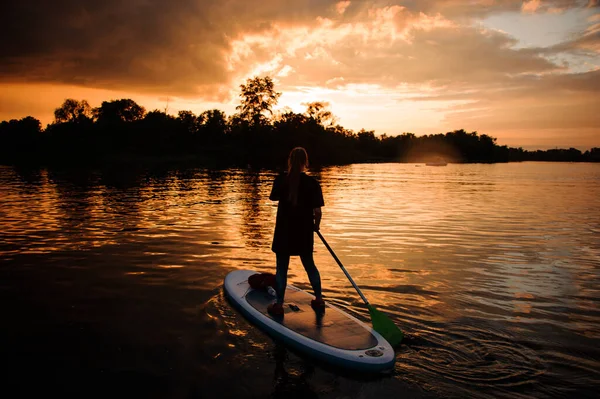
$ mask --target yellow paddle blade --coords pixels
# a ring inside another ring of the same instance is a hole
[[[393,321],[384,314],[373,307],[374,306],[369,305],[368,307],[372,322],[373,328],[376,331],[380,334],[389,342],[392,347],[396,347],[402,340],[404,336],[401,330],[395,325]]]

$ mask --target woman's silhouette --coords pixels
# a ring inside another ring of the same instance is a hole
[[[283,307],[290,256],[299,256],[306,271],[316,297],[311,304],[316,310],[324,309],[324,302],[322,298],[320,275],[313,259],[314,231],[319,229],[322,215],[321,208],[324,204],[321,187],[315,179],[307,175],[305,171],[308,166],[308,157],[304,148],[296,147],[290,152],[288,160],[288,170],[286,174],[281,174],[275,179],[270,196],[270,200],[279,201],[272,249],[276,256],[276,286],[277,298],[276,302],[268,307],[269,314],[280,315],[284,313]]]

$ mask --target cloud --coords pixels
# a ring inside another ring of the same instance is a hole
[[[488,79],[500,70],[510,73],[552,70],[555,66],[534,52],[510,50],[515,40],[498,32],[489,32],[456,22],[453,18],[471,17],[488,13],[519,9],[521,2],[479,0],[468,3],[454,0],[400,2],[393,4],[388,1],[344,1],[302,0],[287,2],[268,0],[256,3],[243,0],[216,2],[208,0],[186,0],[171,2],[153,0],[107,1],[83,0],[57,0],[52,2],[24,0],[17,2],[4,2],[0,10],[5,17],[0,34],[11,39],[0,42],[0,81],[56,83],[117,90],[128,88],[140,91],[181,95],[200,95],[210,99],[225,100],[235,82],[251,74],[273,71],[275,75],[323,84],[339,76],[349,81],[363,82],[372,79],[390,84],[425,80]],[[544,6],[563,7],[572,6],[576,1],[545,1]],[[588,43],[597,39],[581,38],[580,46],[596,46]],[[315,67],[323,68],[315,74]]]
[[[151,101],[160,97],[173,98],[185,105],[188,100],[227,104],[236,99],[237,88],[247,76],[271,74],[279,91],[299,93],[310,86],[312,92],[351,96],[359,87],[376,94],[377,102],[387,98],[385,112],[391,113],[398,99],[439,108],[440,119],[448,126],[463,127],[460,121],[471,121],[475,129],[513,129],[517,126],[578,126],[583,129],[598,122],[594,109],[598,104],[596,69],[600,68],[598,1],[564,0],[537,1],[495,0],[404,0],[298,0],[291,2],[268,0],[257,2],[242,0],[183,0],[172,2],[153,0],[64,0],[46,1],[23,0],[1,3],[0,14],[4,17],[0,33],[5,40],[0,41],[0,85],[40,84],[96,90],[92,96],[110,92]],[[575,7],[588,14],[587,25],[563,43],[544,48],[519,48],[520,40],[504,32],[484,28],[478,22],[490,15],[561,12]],[[5,109],[26,108],[27,97],[19,96],[15,85],[11,95],[0,94],[0,105]],[[57,96],[49,95],[55,108],[60,102]],[[39,101],[29,108],[35,110],[42,107]],[[317,97],[298,101],[327,100]]]
[[[541,54],[550,55],[570,54],[580,56],[597,58],[600,54],[600,14],[591,14],[587,19],[587,24],[581,29],[572,33],[570,39],[546,48],[538,48],[537,50]]]
[[[350,4],[351,2],[348,0],[343,0],[345,1],[340,1],[337,3],[336,4],[336,11],[340,14],[344,14],[344,13]]]
[[[560,52],[564,52],[581,50],[591,56],[597,56],[600,52],[600,21],[587,27],[585,31],[572,40],[558,45],[550,49],[551,51]]]
[[[362,18],[352,22],[338,23],[322,19],[318,25],[309,30],[304,28],[275,27],[270,31],[251,37],[246,37],[233,45],[236,66],[255,62],[272,67],[274,75],[283,64],[292,68],[295,73],[280,81],[285,85],[324,85],[341,76],[346,83],[368,83],[391,87],[404,83],[415,84],[429,82],[439,85],[460,82],[482,83],[501,80],[510,75],[553,72],[563,68],[544,57],[542,52],[536,49],[514,49],[517,40],[501,32],[457,24],[439,15],[412,14],[401,7],[371,10],[368,18]]]
[[[123,87],[142,87],[150,84],[157,90],[194,91],[194,86],[202,86],[225,82],[222,53],[227,50],[227,43],[222,32],[210,29],[210,13],[203,12],[188,1],[181,8],[174,8],[163,2],[147,1],[137,1],[123,2],[111,0],[99,2],[92,1],[82,2],[61,0],[52,2],[12,1],[8,13],[10,22],[2,27],[3,33],[11,32],[12,41],[2,41],[0,49],[2,60],[0,71],[4,80],[38,82],[53,82],[92,87],[114,88]],[[196,36],[190,35],[195,30]]]
[[[379,48],[386,44],[376,42],[386,35],[386,29],[393,24],[400,29],[395,33],[402,37],[406,24],[429,23],[519,9],[521,2],[504,0],[497,2],[482,0],[467,3],[454,0],[434,0],[393,2],[377,0],[371,1],[299,0],[292,2],[269,0],[258,2],[239,0],[216,2],[209,0],[185,0],[174,2],[154,0],[131,0],[126,2],[115,0],[57,0],[50,2],[39,0],[24,0],[16,2],[3,2],[0,11],[4,18],[0,33],[6,40],[0,41],[0,82],[48,82],[116,90],[126,88],[159,93],[165,92],[183,95],[199,95],[223,100],[228,94],[226,87],[253,71],[255,65],[237,63],[232,69],[232,60],[239,56],[237,45],[245,38],[283,29],[296,29],[299,36],[295,42],[304,41],[302,34],[312,35],[313,41],[319,41],[310,33],[314,28],[334,37],[341,35],[350,40],[354,37],[371,44],[379,55],[383,55]],[[264,48],[261,53],[256,46],[253,50],[257,65],[266,61],[273,48]],[[572,1],[551,1],[546,3],[562,7],[576,2]],[[350,51],[354,43],[341,44],[348,58],[352,58]],[[329,32],[323,29],[324,20],[331,25]],[[295,45],[293,40],[287,40],[287,44]],[[255,61],[250,57],[245,57],[245,61]]]
[[[522,11],[526,13],[534,13],[540,6],[540,0],[531,0],[523,2],[522,9]]]
[[[0,33],[5,40],[0,41],[0,79],[4,82],[50,82],[91,87],[118,89],[127,87],[147,91],[212,95],[220,96],[219,87],[230,84],[234,74],[228,69],[227,58],[230,51],[230,42],[241,35],[266,29],[274,20],[288,24],[308,24],[317,15],[334,13],[333,2],[310,0],[295,1],[292,5],[270,0],[258,3],[243,1],[215,2],[207,0],[187,0],[172,2],[153,0],[131,0],[126,2],[114,0],[95,1],[56,0],[51,2],[25,0],[17,2],[3,2],[0,11],[3,17]]]
[[[454,0],[413,0],[415,1],[402,2],[408,9],[415,12],[434,13],[441,13],[447,17],[455,19],[482,18],[494,14],[512,12],[549,12],[552,10],[565,10],[571,8],[582,6],[582,0],[530,0],[526,1],[516,0],[474,0],[470,1]],[[587,3],[590,3],[598,0],[593,0]]]
[[[600,0],[588,0],[587,4],[587,8],[589,8],[600,7]]]
[[[511,84],[489,91],[482,91],[445,93],[441,95],[434,94],[418,98],[408,98],[412,101],[452,101],[463,100],[462,104],[443,109],[446,115],[445,120],[450,125],[462,125],[476,126],[483,131],[496,131],[522,129],[554,130],[559,129],[569,130],[578,129],[597,129],[600,124],[600,98],[597,94],[600,90],[600,70],[583,73],[555,75],[542,78],[529,76],[516,77]]]

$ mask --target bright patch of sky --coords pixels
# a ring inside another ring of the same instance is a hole
[[[532,13],[514,12],[498,14],[493,15],[481,21],[484,27],[503,31],[515,38],[519,41],[515,48],[534,47],[547,47],[573,39],[590,24],[589,19],[593,14],[593,11],[589,9],[579,8],[560,12],[556,11],[552,12],[542,12]]]
[[[447,107],[462,103],[461,101],[428,101],[426,106],[422,102],[404,101],[404,94],[398,94],[399,90],[383,90],[374,85],[351,85],[344,88],[335,90],[331,89],[309,87],[298,90],[284,90],[279,103],[288,107],[298,113],[305,113],[307,103],[316,99],[330,103],[329,109],[337,119],[337,123],[349,129],[357,131],[361,129],[374,130],[376,135],[384,134],[397,135],[409,131],[416,134],[429,134],[444,130],[439,126],[444,126],[444,112]],[[411,92],[409,97],[414,96]]]

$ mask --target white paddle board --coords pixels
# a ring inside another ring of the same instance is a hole
[[[266,309],[276,299],[265,291],[252,289],[248,283],[248,277],[258,272],[250,270],[237,270],[229,273],[224,280],[224,292],[232,304],[250,321],[271,336],[298,351],[315,358],[337,366],[361,371],[376,372],[388,371],[393,368],[395,361],[395,353],[390,344],[378,333],[369,326],[338,308],[327,303],[324,311],[316,311],[309,305],[314,296],[292,285],[288,285],[286,290],[283,316],[271,316]]]

